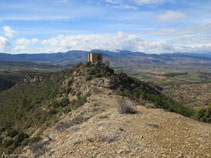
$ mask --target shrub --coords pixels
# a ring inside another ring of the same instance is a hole
[[[63,111],[66,115],[68,113],[71,112],[71,108],[72,107],[68,106],[64,108]]]
[[[95,75],[96,73],[96,71],[92,69],[89,69],[87,73],[89,75]]]
[[[137,112],[135,108],[134,103],[132,101],[123,99],[119,99],[118,102],[119,106],[118,104],[118,110],[120,114],[136,114]]]
[[[56,130],[59,132],[64,132],[66,129],[78,124],[79,124],[87,120],[89,118],[85,118],[80,115],[74,118],[74,119],[70,121],[64,122],[59,123],[56,127]]]
[[[72,85],[73,81],[72,78],[68,83],[68,87]]]
[[[70,87],[68,87],[66,91],[66,94],[69,94],[71,92],[72,88]]]
[[[87,102],[87,95],[83,95],[85,96],[78,96],[77,99],[75,99],[71,101],[71,106],[73,110],[74,108],[74,110],[81,106],[85,103]]]
[[[211,123],[211,106],[210,106],[206,108],[202,108],[195,113],[194,118],[200,121],[206,122],[207,123]]]
[[[106,76],[111,76],[113,74],[110,72],[106,72]]]
[[[96,74],[97,79],[98,78],[102,77],[102,75],[98,73],[99,74]]]
[[[68,98],[66,97],[62,99],[60,103],[61,106],[64,107],[68,105],[70,103]]]
[[[3,138],[0,137],[0,145],[2,143],[3,139]]]
[[[49,106],[56,108],[59,107],[59,102],[55,99],[53,99],[50,104]]]
[[[79,116],[75,118],[71,121],[73,127],[73,125],[75,125],[79,124],[85,121],[87,119],[81,116],[80,114]]]
[[[4,145],[6,148],[10,146],[14,143],[14,140],[10,139],[8,140],[6,140],[4,144]]]
[[[6,128],[1,128],[0,131],[0,133],[4,133],[2,132],[6,131]]]
[[[80,67],[81,65],[82,67],[82,62],[81,62],[75,65],[75,67],[76,69]]]
[[[37,142],[41,141],[43,139],[39,136],[35,137],[34,137],[30,139],[29,138],[29,143],[30,145]]]
[[[49,150],[45,147],[45,142],[44,142],[40,140],[40,141],[34,143],[30,145],[30,150],[34,153],[35,157],[39,157],[45,153],[45,152]]]
[[[92,80],[94,78],[90,75],[86,77],[86,81]]]
[[[18,131],[17,130],[13,130],[8,132],[8,136],[10,136],[12,138],[16,136],[17,134],[18,136]]]
[[[21,143],[21,145],[25,146],[28,145],[29,141],[29,138],[24,139]]]
[[[29,138],[29,136],[28,135],[24,133],[20,133],[16,138],[14,142],[15,143],[15,147],[18,147],[24,139]]]
[[[51,115],[55,115],[57,112],[57,110],[55,109],[50,109],[49,114]]]
[[[97,103],[93,103],[93,107],[96,107],[100,105]]]
[[[119,139],[119,136],[117,135],[101,135],[99,138],[100,141],[110,143],[115,141]]]

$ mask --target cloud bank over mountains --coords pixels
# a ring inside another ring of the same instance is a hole
[[[4,37],[0,36],[0,51],[3,51],[1,52],[6,51],[9,49],[10,45],[9,41]]]
[[[193,37],[187,37],[171,40],[166,40],[152,41],[146,40],[135,34],[126,33],[120,32],[109,34],[99,34],[77,35],[59,35],[55,37],[47,39],[41,40],[35,38],[31,39],[20,38],[15,41],[15,45],[11,45],[6,37],[0,37],[0,51],[14,51],[22,53],[38,53],[42,52],[45,53],[60,52],[64,52],[70,50],[87,50],[98,49],[114,51],[123,50],[128,50],[137,52],[154,53],[162,53],[185,52],[211,52],[211,40],[209,36]],[[35,46],[40,44],[39,49],[32,49],[31,47]]]

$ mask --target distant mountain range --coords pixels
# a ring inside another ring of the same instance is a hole
[[[200,54],[190,53],[180,53],[180,52],[169,54],[148,54],[140,52],[133,52],[124,50],[116,52],[107,51],[103,50],[93,50],[90,52],[99,52],[103,53],[104,60],[110,60],[111,66],[117,69],[128,69],[147,68],[160,69],[164,68],[177,69],[179,68],[192,69],[197,65],[211,69],[211,53],[204,53]],[[66,67],[73,65],[80,62],[86,62],[88,55],[89,51],[72,50],[64,53],[61,52],[48,54],[47,53],[37,54],[12,54],[0,53],[0,61],[24,62],[41,63]]]
[[[0,61],[16,61],[35,62],[53,63],[56,64],[68,64],[74,62],[74,63],[78,61],[83,61],[87,60],[87,58],[89,51],[72,50],[64,53],[61,52],[48,54],[47,53],[37,54],[14,54],[0,53]],[[102,52],[106,58],[120,58],[118,59],[125,58],[138,56],[141,57],[150,57],[158,59],[156,60],[163,59],[168,59],[176,57],[184,57],[197,58],[207,60],[211,60],[211,53],[204,53],[200,54],[192,53],[182,53],[162,54],[159,55],[155,54],[147,54],[140,52],[133,52],[124,50],[122,51],[114,52],[102,50],[94,50],[89,52]]]

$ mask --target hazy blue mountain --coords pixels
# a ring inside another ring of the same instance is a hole
[[[99,52],[103,53],[104,60],[110,60],[111,66],[115,69],[124,70],[129,73],[130,71],[134,72],[138,69],[160,69],[158,70],[165,69],[170,69],[179,70],[177,69],[187,70],[206,71],[211,71],[211,55],[208,53],[201,54],[187,53],[182,53],[176,52],[178,53],[158,54],[148,54],[141,52],[134,52],[123,50],[115,52],[104,50],[93,50],[90,52]],[[36,54],[12,54],[0,53],[0,61],[15,62],[22,62],[39,63],[58,66],[61,68],[68,67],[80,62],[86,62],[87,60],[89,51],[72,50],[65,53],[57,52],[59,53],[54,53],[46,54],[48,53]],[[44,66],[46,69],[46,65],[43,65]],[[34,67],[39,67],[38,65]]]
[[[67,64],[74,63],[82,61],[82,62],[87,61],[88,51],[73,50],[65,53],[60,53],[62,52],[48,54],[44,53],[40,54],[12,54],[0,53],[0,61],[18,61],[46,63],[57,64],[65,65]],[[138,57],[146,57],[155,58],[150,60],[155,61],[167,60],[171,61],[176,57],[184,57],[197,58],[207,60],[211,60],[211,54],[206,53],[208,54],[183,53],[163,54],[159,55],[155,54],[147,54],[140,52],[133,52],[125,50],[115,52],[103,50],[94,50],[91,52],[102,52],[105,58],[110,58],[115,59],[113,58],[124,59]]]

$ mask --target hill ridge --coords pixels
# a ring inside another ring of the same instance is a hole
[[[192,111],[181,106],[166,97],[160,92],[151,86],[143,82],[130,77],[123,73],[115,73],[114,70],[104,65],[95,65],[88,63],[79,63],[74,68],[52,73],[29,73],[24,80],[8,90],[0,93],[0,98],[4,101],[0,103],[1,112],[0,113],[1,145],[0,152],[4,151],[10,153],[14,152],[16,153],[22,151],[25,145],[27,147],[23,150],[29,154],[39,154],[39,142],[42,148],[48,145],[52,141],[53,137],[48,138],[44,133],[49,130],[53,129],[54,134],[59,135],[72,127],[88,121],[96,115],[98,115],[110,109],[110,108],[116,112],[125,113],[136,113],[136,109],[140,109],[136,105],[146,105],[150,102],[152,108],[163,108],[169,111],[177,112],[187,116],[191,115]],[[107,136],[104,137],[99,139],[107,139]],[[122,103],[127,103],[130,105],[125,105]],[[108,142],[116,138],[109,139]]]

